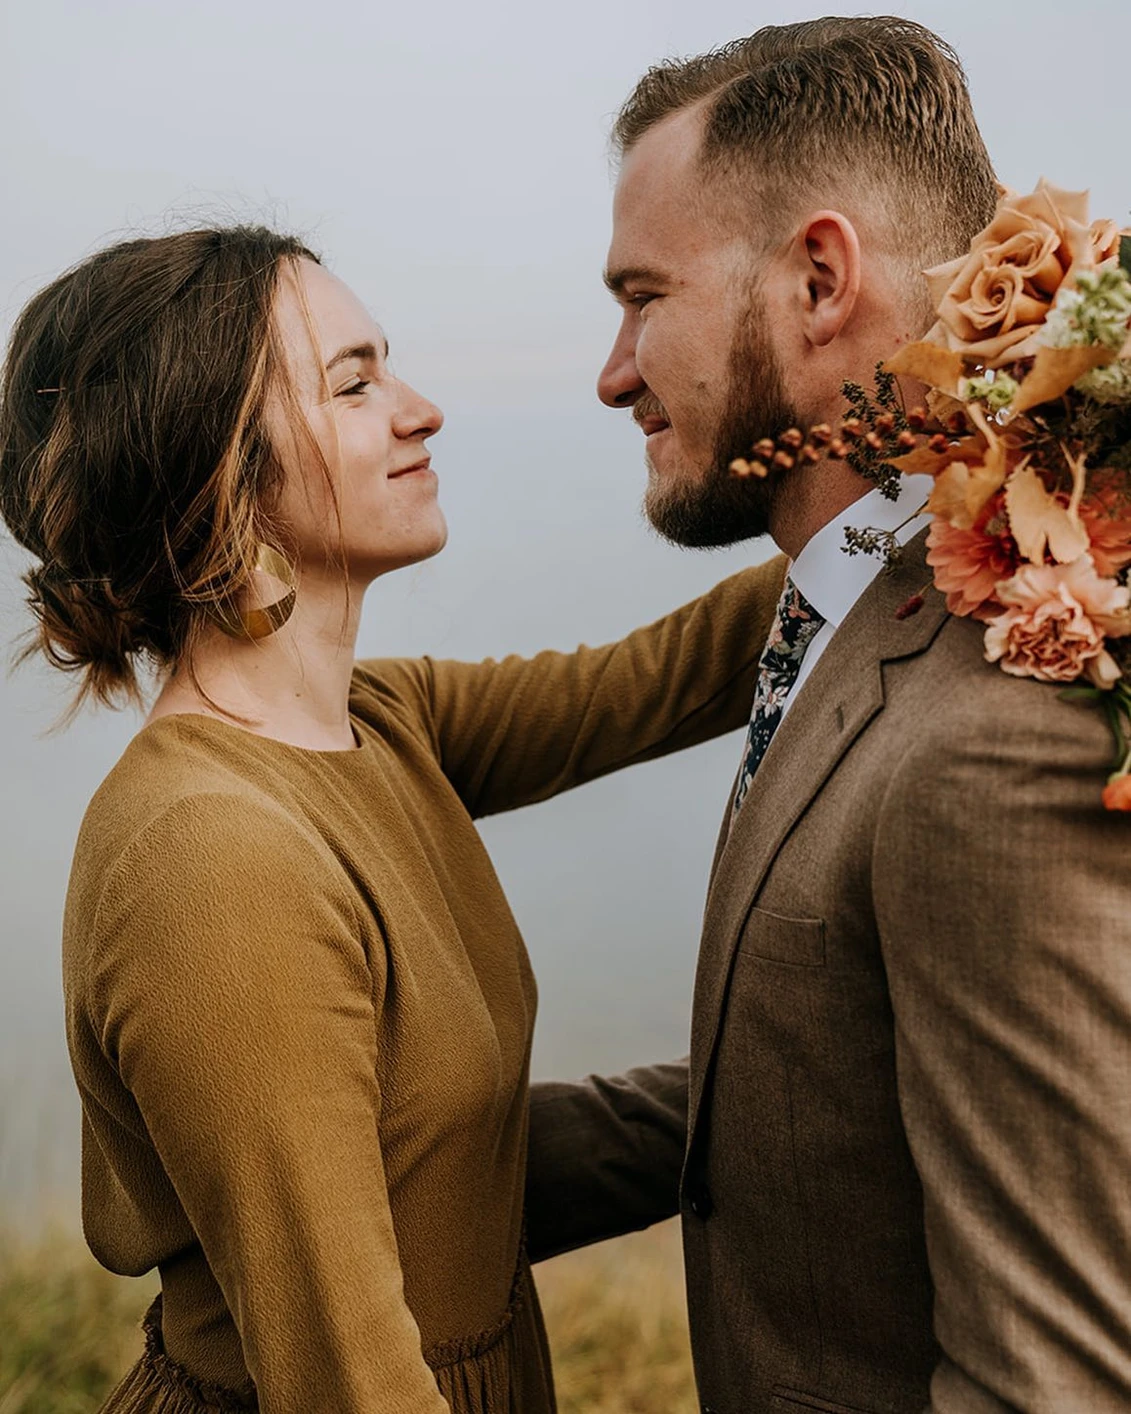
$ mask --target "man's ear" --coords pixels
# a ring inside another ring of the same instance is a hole
[[[859,295],[861,276],[861,260],[859,240],[853,223],[842,213],[832,210],[822,210],[809,215],[798,231],[796,253],[798,268],[804,284],[804,311],[802,317],[802,333],[815,347],[825,347],[839,335],[853,312]]]

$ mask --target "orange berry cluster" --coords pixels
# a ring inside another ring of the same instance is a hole
[[[912,450],[917,444],[917,435],[923,432],[931,419],[925,408],[915,408],[906,414],[906,427],[896,432],[896,414],[886,412],[878,414],[868,428],[858,416],[844,419],[835,428],[824,422],[810,428],[807,437],[799,428],[791,427],[775,439],[765,437],[754,445],[752,458],[737,458],[729,464],[731,473],[740,478],[754,477],[762,479],[775,470],[789,471],[799,464],[814,464],[825,458],[842,461],[849,456],[855,444],[860,443],[879,454],[891,449]],[[964,415],[956,412],[946,423],[951,435],[960,435],[967,430]],[[947,434],[938,433],[932,443],[939,438],[946,444]]]

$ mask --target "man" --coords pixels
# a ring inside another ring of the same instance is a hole
[[[1131,839],[1127,819],[1099,806],[1111,748],[1102,716],[984,662],[980,624],[948,616],[926,565],[921,521],[896,532],[909,541],[894,575],[842,552],[845,526],[896,528],[922,504],[913,487],[895,510],[843,462],[799,463],[762,481],[727,471],[759,438],[839,418],[845,378],[870,385],[874,364],[931,322],[919,271],[963,252],[994,209],[995,184],[956,59],[936,37],[910,21],[829,19],[766,30],[702,58],[660,65],[641,81],[616,123],[621,160],[607,277],[624,319],[598,388],[607,405],[631,408],[647,439],[649,518],[681,545],[722,545],[767,532],[793,560],[780,629],[767,648],[740,772],[727,803],[706,906],[688,1064],[538,1089],[533,1093],[529,1228],[536,1257],[682,1212],[694,1358],[704,1414],[814,1411],[1101,1414],[1131,1408]],[[921,593],[919,613],[895,612]]]

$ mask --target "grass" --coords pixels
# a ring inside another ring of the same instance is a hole
[[[541,1264],[536,1274],[554,1354],[560,1414],[693,1414],[697,1408],[690,1366],[677,1229],[669,1225]],[[0,1239],[0,1414],[94,1414],[108,1390],[141,1350],[139,1320],[155,1289],[155,1283],[124,1281],[103,1271],[73,1238],[50,1237],[25,1246],[10,1238]]]
[[[535,1269],[553,1353],[560,1414],[697,1414],[698,1408],[691,1368],[678,1225],[674,1223],[560,1257]]]
[[[0,1240],[0,1414],[85,1414],[98,1408],[101,1400],[141,1349],[138,1321],[155,1288],[149,1283],[123,1281],[102,1270],[73,1238],[47,1237],[28,1247],[8,1238]]]

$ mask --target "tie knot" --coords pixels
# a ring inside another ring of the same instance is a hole
[[[776,619],[767,646],[767,651],[788,658],[802,656],[808,644],[826,621],[809,602],[791,578],[787,576],[778,604]]]
[[[781,720],[786,700],[797,680],[805,652],[826,621],[807,600],[793,581],[787,577],[778,605],[774,624],[760,659],[758,676],[744,756],[734,803],[735,813],[741,807],[753,776]]]

